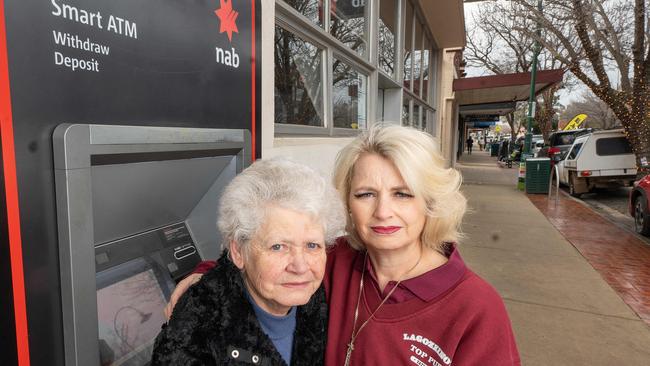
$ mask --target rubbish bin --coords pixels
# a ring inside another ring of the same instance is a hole
[[[526,160],[525,189],[526,193],[548,193],[549,188],[550,168],[550,158],[528,158]]]
[[[490,156],[498,156],[499,148],[500,144],[498,143],[492,143],[491,145],[490,152]]]

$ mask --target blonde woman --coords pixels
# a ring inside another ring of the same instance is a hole
[[[495,290],[466,266],[457,250],[456,243],[459,239],[459,227],[466,208],[466,200],[460,192],[461,176],[456,170],[444,168],[444,163],[430,135],[410,128],[397,126],[373,127],[359,136],[338,154],[333,180],[347,207],[347,236],[339,238],[335,247],[329,251],[324,279],[326,298],[329,305],[328,336],[325,359],[326,365],[495,365],[521,365],[509,319],[502,300]],[[180,293],[199,275],[194,275],[178,286]]]

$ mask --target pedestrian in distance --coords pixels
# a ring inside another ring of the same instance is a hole
[[[467,148],[468,154],[472,155],[472,149],[474,141],[470,135],[466,141]]]
[[[340,151],[335,164],[334,181],[347,209],[346,233],[327,254],[327,265],[323,281],[329,312],[325,365],[405,365],[410,363],[433,365],[521,365],[510,322],[502,300],[492,287],[467,267],[458,250],[461,222],[466,209],[466,200],[460,191],[461,175],[456,169],[444,167],[445,163],[432,137],[424,132],[401,126],[370,127]],[[197,273],[180,282],[167,308],[173,308],[173,302],[201,275]]]

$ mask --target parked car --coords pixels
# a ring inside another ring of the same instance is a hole
[[[635,227],[636,232],[646,236],[650,236],[650,203],[649,199],[650,195],[650,174],[634,184],[634,187],[631,191],[629,197],[629,203],[628,207],[631,215],[634,219]]]
[[[551,160],[551,165],[559,160],[554,157],[559,156],[565,156],[566,153],[572,145],[576,137],[593,132],[593,129],[589,128],[587,129],[578,129],[566,131],[557,131],[550,134],[548,143],[543,146],[536,155],[539,157],[549,157]]]
[[[616,187],[633,184],[637,174],[636,159],[631,147],[622,130],[609,130],[607,131],[599,131],[576,137],[565,157],[558,162],[559,177],[560,183],[568,185],[570,195],[577,197],[596,188],[607,187]]]
[[[544,141],[542,140],[540,140],[536,142],[532,148],[533,153],[535,157],[540,157],[539,154],[541,150],[544,146]]]
[[[543,135],[539,134],[541,135],[534,135],[532,136],[531,147],[531,154],[532,152],[535,157],[538,157],[539,152],[544,145],[544,142]]]

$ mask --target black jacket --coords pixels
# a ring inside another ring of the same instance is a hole
[[[261,327],[256,317],[252,306],[246,296],[240,271],[226,256],[225,251],[215,268],[205,274],[201,280],[184,294],[177,304],[170,320],[162,329],[155,342],[151,365],[264,365],[286,365],[283,359]],[[292,351],[291,365],[304,365],[315,366],[323,364],[326,341],[327,311],[323,287],[321,286],[312,297],[309,303],[298,307]]]

